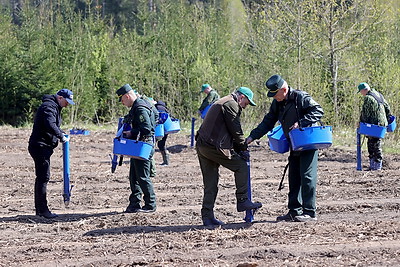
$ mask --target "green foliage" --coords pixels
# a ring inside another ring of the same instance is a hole
[[[200,84],[209,83],[222,95],[228,94],[238,87],[247,86],[255,92],[257,107],[245,109],[243,120],[248,129],[257,125],[268,110],[271,100],[265,93],[265,81],[271,74],[280,73],[293,88],[307,91],[323,106],[325,113],[325,123],[337,126],[344,124],[356,128],[362,98],[355,92],[357,84],[364,81],[383,93],[391,106],[394,114],[398,116],[400,73],[398,54],[400,50],[400,37],[397,33],[400,25],[400,13],[396,1],[372,0],[339,1],[335,0],[232,1],[138,0],[73,1],[60,0],[56,3],[43,1],[37,6],[25,4],[14,21],[8,6],[2,6],[0,20],[0,77],[0,124],[22,125],[32,121],[35,110],[40,105],[43,94],[54,93],[63,87],[74,91],[76,104],[63,111],[64,121],[69,124],[90,123],[102,125],[116,123],[118,117],[124,115],[128,111],[116,100],[115,91],[127,82],[141,93],[167,102],[174,116],[188,122],[195,113],[204,95],[200,94]]]

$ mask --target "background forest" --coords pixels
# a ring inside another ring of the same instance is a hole
[[[200,94],[200,84],[209,83],[223,96],[240,86],[246,86],[254,90],[257,107],[246,109],[244,120],[248,127],[254,127],[260,121],[267,110],[271,101],[266,95],[265,82],[269,76],[277,73],[282,75],[292,87],[309,92],[322,106],[326,114],[323,122],[338,127],[343,125],[356,129],[362,97],[355,92],[359,82],[366,82],[384,94],[395,115],[399,115],[400,59],[400,3],[396,0],[164,0],[0,0],[1,13],[0,20],[0,124],[23,126],[32,122],[35,111],[40,104],[43,94],[54,93],[63,88],[70,88],[74,93],[76,105],[68,107],[63,113],[65,123],[92,123],[102,125],[116,122],[118,117],[127,112],[117,99],[114,91],[126,83],[130,84],[141,93],[167,102],[174,116],[184,121],[191,121],[204,95]]]

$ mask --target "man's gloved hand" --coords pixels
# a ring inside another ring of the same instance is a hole
[[[395,117],[391,114],[390,113],[387,117],[387,120],[389,124],[393,122],[394,118]]]
[[[243,150],[245,151],[240,151],[239,154],[239,156],[245,160],[246,161],[250,161],[250,152],[247,150]]]
[[[246,138],[245,141],[246,144],[250,144],[253,140],[253,138],[249,136],[249,137]]]
[[[70,139],[68,135],[68,137],[64,135],[61,141],[63,142],[61,143],[65,143],[69,141]]]

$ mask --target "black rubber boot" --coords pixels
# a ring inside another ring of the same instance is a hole
[[[205,226],[221,225],[225,225],[223,224],[225,223],[219,220],[214,217],[210,218],[202,218],[203,224]]]
[[[167,150],[163,150],[165,151],[161,151],[161,152],[163,158],[163,162],[159,165],[169,165],[169,155],[167,154]]]
[[[47,210],[43,212],[36,212],[36,215],[39,216],[43,217],[47,219],[52,219],[58,217],[58,215],[49,211],[50,210]]]
[[[237,211],[240,212],[244,211],[249,210],[257,209],[262,207],[262,204],[259,202],[253,202],[248,199],[238,199],[237,206]]]
[[[213,211],[207,215],[202,217],[203,225],[206,226],[225,225],[223,224],[225,223],[215,218],[214,213]]]

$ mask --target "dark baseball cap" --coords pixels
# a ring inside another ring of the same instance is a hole
[[[75,104],[73,100],[73,92],[71,91],[72,90],[66,89],[65,88],[60,90],[57,93],[57,95],[64,97],[69,104],[73,105]]]
[[[121,97],[130,91],[133,90],[131,86],[128,84],[126,84],[120,88],[116,91],[117,96],[118,94],[119,101],[121,101]]]

